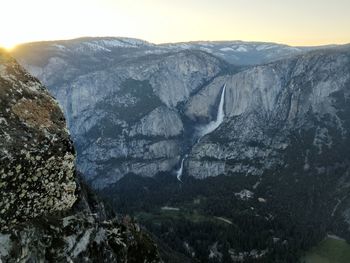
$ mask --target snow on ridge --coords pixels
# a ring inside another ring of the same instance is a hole
[[[62,51],[65,51],[67,49],[64,45],[58,44],[52,44],[52,47],[54,47]]]
[[[237,47],[235,51],[240,52],[248,52],[248,51],[247,47],[246,47],[242,45],[238,46],[240,47]]]
[[[225,48],[221,48],[220,51],[226,52],[230,52],[234,51],[234,49],[230,47],[223,47]]]
[[[205,47],[215,47],[215,45],[210,42],[199,42],[197,43]]]
[[[94,51],[102,51],[111,52],[111,50],[107,48],[104,47],[97,42],[93,41],[94,42],[87,42],[83,43],[83,45]]]
[[[188,43],[171,43],[169,44],[165,44],[164,47],[168,49],[176,49],[174,50],[189,49],[193,48],[197,45],[193,45]]]
[[[212,53],[213,52],[212,49],[205,47],[200,47],[199,49],[208,53]]]
[[[301,49],[296,47],[292,47],[289,46],[285,48],[291,51],[296,51],[300,52],[303,50]]]
[[[154,45],[145,41],[131,38],[90,38],[92,39],[87,39],[82,41],[77,44],[73,50],[79,52],[83,52],[88,50],[94,52],[111,52],[113,48],[138,48],[144,46],[150,46]],[[52,45],[62,50],[65,48],[67,48],[62,45],[53,44],[55,45]]]
[[[104,45],[108,47],[135,47],[146,46],[150,46],[151,44],[145,41],[137,39],[129,38],[118,38],[114,39],[110,39],[96,40],[96,42],[100,42]]]
[[[271,44],[264,44],[262,45],[258,45],[256,48],[257,51],[267,50],[270,49],[278,47],[278,46]]]
[[[139,46],[154,46],[154,44],[148,42],[143,40],[132,38],[122,38],[119,40],[121,40],[126,43],[129,43],[130,45]]]

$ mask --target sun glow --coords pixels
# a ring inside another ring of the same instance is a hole
[[[18,42],[19,41],[15,40],[13,41],[1,41],[1,43],[0,47],[4,48],[5,50],[10,51],[12,50],[17,46]]]
[[[134,37],[157,43],[202,40],[232,40],[267,41],[285,43],[293,45],[315,45],[350,42],[350,34],[348,28],[350,24],[350,17],[348,13],[350,6],[349,0],[328,0],[264,0],[234,0],[176,0],[140,0],[136,1],[114,0],[13,0],[1,2],[0,30],[0,46],[10,49],[20,43],[47,40],[69,39],[86,36],[111,36]]]

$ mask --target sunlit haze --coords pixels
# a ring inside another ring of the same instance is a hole
[[[350,18],[349,14],[350,6],[350,0],[215,0],[139,0],[135,1],[115,0],[5,0],[1,2],[0,31],[0,46],[10,48],[20,43],[33,41],[67,39],[85,36],[119,36],[140,38],[154,43],[202,40],[231,40],[266,41],[284,43],[292,45],[318,45],[336,43],[350,43]]]

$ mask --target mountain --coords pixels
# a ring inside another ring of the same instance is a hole
[[[264,169],[269,169],[281,164],[283,153],[295,139],[289,138],[297,133],[299,137],[306,133],[310,133],[311,139],[309,152],[303,154],[305,167],[311,165],[309,158],[311,154],[323,155],[326,151],[328,155],[331,148],[340,146],[346,141],[340,142],[336,141],[347,139],[347,120],[346,116],[349,81],[348,49],[316,51],[286,60],[251,68],[239,73],[216,78],[211,84],[192,97],[188,104],[186,114],[193,119],[210,118],[209,109],[214,103],[214,99],[208,103],[209,98],[216,98],[225,84],[226,90],[224,105],[225,120],[216,131],[197,143],[190,156],[190,170],[192,176],[214,176],[222,173],[237,172],[259,176]],[[203,170],[196,171],[195,163],[196,159],[209,159]],[[208,170],[211,161],[224,164],[225,170]],[[256,161],[256,165],[248,165],[245,161],[252,158]]]
[[[201,50],[209,51],[230,61],[233,54],[240,53],[236,60],[240,65],[249,64],[247,60],[255,59],[254,63],[273,60],[302,50],[269,43],[221,42],[203,42],[183,44],[154,45],[141,40],[122,38],[83,38],[69,41],[43,42],[26,44],[16,48],[13,54],[30,72],[46,84],[60,103],[65,114],[74,141],[78,150],[78,167],[95,187],[100,188],[112,183],[128,173],[133,173],[152,176],[161,171],[175,171],[181,162],[181,158],[187,151],[188,143],[182,145],[179,141],[184,141],[193,127],[185,128],[187,121],[187,116],[183,114],[183,106],[190,97],[215,77],[221,74],[239,71],[243,66],[231,66],[224,61],[214,57]],[[234,46],[234,51],[226,52],[225,56],[218,54],[218,50]]]
[[[269,64],[254,67],[236,74],[216,78],[212,84],[193,97],[188,106],[188,115],[192,118],[205,118],[204,100],[211,97],[215,88],[219,93],[223,83],[226,88],[224,104],[225,119],[218,129],[203,138],[193,147],[185,164],[188,175],[197,178],[203,178],[221,175],[242,176],[256,178],[245,187],[252,196],[258,191],[260,198],[275,204],[282,201],[281,208],[289,204],[290,213],[293,209],[300,210],[300,204],[295,204],[290,198],[303,198],[304,213],[314,214],[321,210],[330,221],[338,216],[343,222],[347,222],[348,227],[338,233],[348,237],[349,224],[349,188],[350,184],[349,169],[349,154],[350,110],[349,106],[350,92],[350,48],[341,48],[332,50],[313,51],[303,55]]]
[[[44,86],[35,78],[30,75],[12,58],[4,51],[0,49],[0,177],[0,262],[159,262],[160,260],[156,247],[151,239],[140,228],[130,220],[123,223],[104,207],[103,203],[86,187],[81,179],[76,176],[75,163],[75,152],[67,130],[64,117],[57,103],[49,94]]]
[[[79,61],[93,57],[95,68],[99,65],[103,67],[108,63],[113,63],[121,61],[131,57],[138,57],[146,55],[156,55],[187,50],[194,50],[203,51],[225,60],[232,64],[245,65],[253,65],[266,63],[274,61],[312,50],[327,47],[294,47],[286,45],[266,42],[225,41],[204,41],[177,43],[161,44],[157,45],[142,40],[129,38],[115,37],[102,37],[98,38],[88,37],[69,40],[36,42],[20,45],[13,51],[15,56],[33,66],[38,66],[36,74],[45,74],[41,71],[44,66],[48,64],[50,58],[54,58],[51,62],[53,65],[57,63],[56,59],[63,57],[63,61],[68,54],[71,59],[75,58]],[[36,52],[40,52],[41,56],[35,56]],[[83,69],[80,64],[79,70]],[[326,46],[330,48],[335,46]]]
[[[291,46],[273,43],[255,42],[233,41],[203,41],[199,42],[194,42],[166,44],[160,46],[170,50],[201,50],[214,55],[227,61],[232,64],[247,65],[252,65],[261,64],[277,60],[298,54],[300,54],[312,48],[308,47],[291,47]]]
[[[38,65],[27,66],[28,70],[36,75],[50,87],[50,92],[56,97],[63,109],[78,152],[78,167],[86,177],[95,187],[100,188],[115,182],[127,173],[142,174],[146,176],[152,176],[161,171],[169,171],[174,170],[179,162],[183,149],[181,142],[184,137],[184,122],[178,109],[201,87],[230,67],[227,63],[201,51],[185,51],[173,52],[157,55],[129,56],[126,49],[118,47],[120,54],[127,54],[128,58],[124,59],[109,54],[111,63],[106,63],[104,55],[84,53],[82,57],[74,51],[56,54],[47,60],[47,64],[38,71]],[[21,58],[23,65],[29,65]],[[29,56],[35,56],[32,51]],[[80,45],[85,46],[84,40]],[[75,41],[71,44],[75,48]],[[38,53],[36,56],[42,58]]]
[[[299,48],[263,43],[225,42],[203,42],[157,45],[142,42],[137,46],[106,47],[104,38],[89,38],[69,41],[34,43],[21,46],[13,53],[24,66],[47,85],[64,110],[78,153],[78,167],[90,184],[108,200],[117,211],[132,214],[164,244],[177,252],[200,262],[232,262],[244,260],[248,262],[297,262],[304,251],[315,245],[329,232],[349,240],[350,211],[349,186],[349,127],[350,50],[348,46],[320,48]]]
[[[107,196],[113,196],[113,206],[125,209],[126,213],[134,213],[148,228],[184,254],[191,255],[202,262],[231,262],[237,260],[257,262],[297,262],[304,251],[316,244],[328,234],[335,234],[350,241],[349,153],[350,50],[348,46],[338,48],[313,51],[290,58],[267,64],[252,67],[240,72],[219,76],[191,97],[184,106],[184,113],[199,130],[195,142],[184,159],[180,184],[170,176],[158,176],[153,180],[135,177],[123,178],[119,183],[104,190]],[[199,125],[204,119],[208,125]],[[163,224],[164,229],[158,227],[159,222]]]

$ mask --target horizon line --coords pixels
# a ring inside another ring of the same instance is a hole
[[[350,42],[338,43],[317,44],[303,45],[295,45],[284,42],[260,40],[244,40],[240,39],[212,40],[191,40],[185,41],[163,42],[152,42],[141,38],[125,36],[109,36],[81,36],[69,38],[55,39],[48,39],[36,40],[25,42],[23,42],[16,44],[12,47],[8,47],[0,45],[1,48],[11,51],[17,47],[24,45],[40,43],[55,42],[66,41],[70,41],[82,39],[95,38],[104,38],[127,39],[131,39],[140,40],[157,46],[164,45],[177,44],[188,43],[223,42],[232,42],[255,43],[267,43],[272,44],[283,45],[291,47],[319,47],[336,46],[340,46],[350,44]]]

